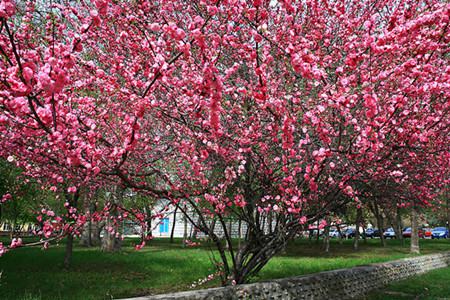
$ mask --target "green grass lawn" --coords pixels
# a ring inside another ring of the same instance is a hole
[[[423,275],[413,277],[390,285],[380,290],[372,292],[366,299],[371,300],[427,300],[450,299],[450,267],[447,268],[437,269]]]
[[[120,253],[103,253],[95,248],[75,247],[72,268],[66,272],[62,266],[64,251],[63,246],[55,246],[45,251],[38,248],[22,248],[9,252],[0,258],[0,299],[113,299],[174,291],[188,290],[193,282],[214,272],[210,258],[211,253],[206,246],[182,249],[180,240],[171,245],[167,239],[154,239],[142,251],[135,251],[130,240]],[[272,259],[254,281],[292,276],[391,260],[410,256],[408,246],[402,247],[397,240],[388,241],[388,247],[381,248],[379,240],[368,240],[367,244],[362,243],[360,251],[353,251],[351,241],[346,241],[341,245],[336,241],[332,241],[330,254],[323,253],[319,244],[305,240],[299,240],[290,244],[284,253]],[[422,254],[450,250],[450,240],[429,240],[421,242]],[[215,280],[207,285],[211,286],[220,284]]]

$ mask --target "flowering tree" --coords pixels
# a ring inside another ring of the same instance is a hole
[[[218,0],[142,2],[136,1],[115,2],[96,0],[91,3],[60,0],[48,3],[0,1],[0,50],[1,54],[0,131],[2,153],[15,156],[30,174],[41,174],[60,181],[93,182],[98,186],[107,181],[118,181],[135,190],[172,201],[196,227],[212,239],[220,253],[223,282],[243,283],[255,274],[301,230],[348,202],[360,203],[360,184],[388,178],[402,181],[420,201],[428,198],[435,186],[439,186],[440,169],[426,169],[428,187],[419,184],[426,174],[420,162],[424,159],[449,169],[449,109],[448,28],[450,8],[445,1],[390,0],[372,1],[266,1]],[[242,222],[247,230],[245,241],[234,246],[225,220],[230,217]],[[222,229],[227,245],[214,230],[217,223]],[[187,207],[195,211],[195,216],[186,212]]]

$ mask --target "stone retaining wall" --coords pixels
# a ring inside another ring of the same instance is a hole
[[[450,266],[450,252],[441,253],[404,259],[383,263],[329,271],[308,275],[242,285],[184,292],[134,298],[132,300],[159,300],[163,299],[178,300],[192,299],[201,300],[211,299],[215,300],[224,299],[309,299],[352,299],[361,297],[369,291],[386,285],[392,282],[427,272],[434,269]]]

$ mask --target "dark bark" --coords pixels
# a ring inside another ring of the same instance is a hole
[[[229,224],[229,232],[228,230],[229,235],[228,244],[229,242],[228,247],[231,247],[232,237],[232,220],[230,217]],[[264,225],[263,223],[263,227],[264,229]]]
[[[338,232],[339,238],[339,243],[342,244],[343,244],[343,234],[342,232],[339,224],[337,224],[336,227]]]
[[[186,247],[187,233],[188,219],[187,221],[186,213],[184,216],[184,226],[183,241],[182,243],[183,247]],[[184,210],[187,214],[187,208],[185,204],[184,209]]]
[[[170,237],[170,243],[173,243],[174,239],[174,234],[176,223],[176,219],[178,208],[178,206],[176,206],[174,212],[172,225]]]
[[[242,236],[241,232],[242,228],[242,220],[239,220],[238,223],[238,249],[242,248],[241,247],[241,240]],[[270,230],[271,232],[271,229]]]
[[[92,222],[89,218],[88,225],[88,238],[87,242],[89,247],[92,247],[93,246],[92,239]]]

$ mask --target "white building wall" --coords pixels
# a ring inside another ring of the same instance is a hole
[[[182,212],[178,210],[176,215],[175,226],[174,224],[174,216],[175,206],[169,205],[168,211],[163,213],[165,219],[166,217],[169,223],[167,232],[164,232],[164,226],[159,226],[163,222],[162,218],[157,218],[152,221],[152,235],[155,237],[170,237],[171,232],[174,225],[175,227],[174,232],[174,237],[183,238],[185,229],[185,218]],[[239,223],[235,221],[230,224],[230,220],[226,220],[227,229],[231,227],[231,234],[233,238],[244,237],[246,230],[246,224],[242,222],[239,235]],[[192,238],[195,234],[195,227],[187,219],[187,234],[188,238]],[[166,204],[165,200],[161,200],[161,202],[156,205],[153,211],[153,215],[160,213]],[[215,226],[214,231],[218,236],[223,237],[223,230],[221,224],[217,221]],[[199,238],[206,236],[202,233],[198,231],[197,236]],[[196,215],[192,214],[192,218],[196,219]]]

